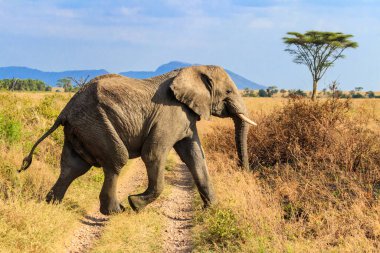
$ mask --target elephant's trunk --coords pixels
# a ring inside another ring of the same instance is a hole
[[[248,153],[247,146],[247,140],[249,127],[248,123],[239,117],[234,115],[233,119],[235,127],[235,138],[238,156],[239,158],[239,165],[243,167],[245,169],[249,169]]]

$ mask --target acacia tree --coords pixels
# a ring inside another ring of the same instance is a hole
[[[67,92],[72,90],[73,86],[70,79],[68,78],[62,78],[57,81],[57,86],[60,87],[64,88],[64,91]]]
[[[278,92],[278,90],[277,86],[268,86],[266,90],[269,97],[271,97]]]
[[[348,40],[353,37],[353,35],[336,32],[308,31],[304,34],[296,32],[288,32],[287,34],[293,37],[284,37],[283,40],[287,47],[285,50],[295,57],[293,61],[298,64],[303,64],[307,66],[312,75],[313,85],[312,100],[314,100],[316,96],[318,82],[323,76],[327,70],[327,69],[331,67],[337,59],[344,58],[343,51],[348,48],[354,48],[358,47],[358,43]]]

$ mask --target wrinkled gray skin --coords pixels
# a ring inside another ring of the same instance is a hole
[[[222,68],[215,66],[194,66],[173,71],[163,75],[143,80],[134,79],[112,74],[97,77],[76,93],[63,110],[50,130],[36,142],[29,155],[24,160],[20,171],[27,169],[30,165],[33,152],[37,145],[60,125],[64,126],[64,144],[61,159],[61,172],[59,178],[46,197],[47,202],[60,202],[69,186],[74,180],[88,171],[91,166],[102,167],[105,175],[104,183],[100,195],[100,211],[104,214],[118,213],[124,210],[116,196],[116,186],[120,171],[130,158],[141,157],[146,166],[149,184],[143,193],[129,196],[129,202],[134,211],[139,211],[158,197],[164,188],[164,167],[168,153],[173,147],[191,172],[201,197],[206,207],[213,203],[215,199],[195,122],[202,118],[207,119],[212,115],[219,117],[231,117],[235,124],[238,155],[242,166],[248,168],[247,149],[247,138],[248,124],[237,117],[238,113],[246,114],[246,109],[234,83]]]

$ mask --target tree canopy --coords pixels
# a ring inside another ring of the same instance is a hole
[[[70,78],[62,78],[58,80],[56,85],[59,87],[65,88],[64,89],[64,91],[67,92],[72,90],[73,88],[73,86]]]
[[[4,79],[0,80],[0,89],[2,89],[14,91],[44,91],[51,90],[51,87],[47,85],[42,81],[41,80],[27,79],[18,79],[12,78],[14,79]]]
[[[283,37],[283,42],[288,46],[285,50],[294,56],[293,61],[298,64],[302,64],[307,66],[312,75],[313,83],[313,88],[312,99],[315,99],[318,82],[323,76],[329,67],[333,66],[335,60],[346,57],[343,54],[344,50],[348,48],[358,48],[358,43],[350,40],[353,36],[353,35],[336,32],[308,31],[303,34],[296,32],[290,32],[286,33],[292,37]]]

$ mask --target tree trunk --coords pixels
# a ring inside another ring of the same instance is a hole
[[[317,90],[317,86],[318,82],[317,80],[313,80],[313,89],[311,98],[313,102],[314,101],[315,101]]]
[[[247,141],[249,126],[246,122],[237,117],[234,117],[233,120],[234,120],[235,130],[235,138],[238,156],[239,158],[239,165],[241,166],[245,169],[249,169],[248,153],[247,146]]]

